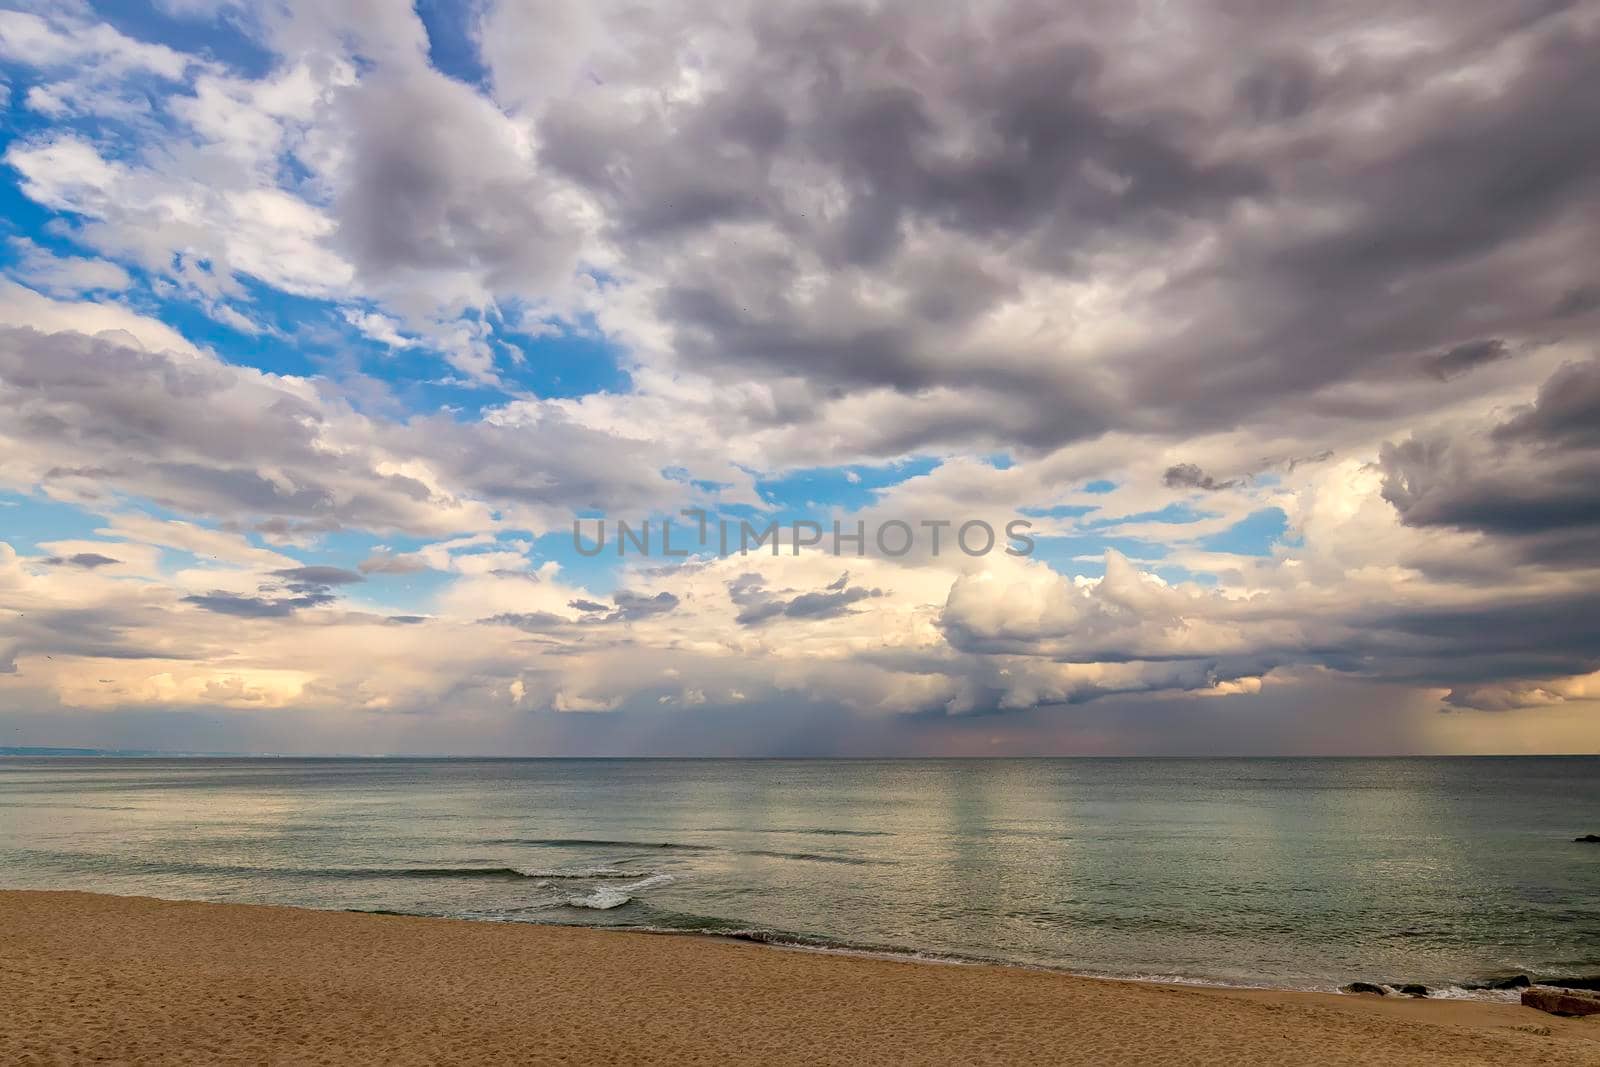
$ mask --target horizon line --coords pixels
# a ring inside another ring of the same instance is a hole
[[[80,746],[0,746],[0,759],[23,758],[160,759],[258,759],[432,761],[668,761],[865,762],[1087,760],[1337,760],[1435,759],[1600,758],[1600,752],[1476,753],[1344,753],[1322,754],[1289,753],[1271,754],[1133,754],[957,755],[512,755],[417,753],[315,753],[157,750],[100,748]]]

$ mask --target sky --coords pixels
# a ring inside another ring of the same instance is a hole
[[[1114,2],[686,2],[63,0],[0,4],[0,744],[208,751],[561,755],[1345,754],[1600,751],[1600,2],[1498,0],[1454,4]],[[616,524],[671,521],[688,554],[616,553]],[[779,534],[745,553],[688,536],[700,518]],[[950,543],[966,525],[999,535],[985,553]],[[834,522],[866,543],[830,545]]]

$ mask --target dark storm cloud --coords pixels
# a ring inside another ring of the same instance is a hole
[[[1424,368],[1431,375],[1441,380],[1447,380],[1471,371],[1483,365],[1507,358],[1512,353],[1505,341],[1495,338],[1464,343],[1424,360]]]
[[[1546,678],[1587,673],[1600,667],[1600,592],[1585,591],[1559,596],[1528,597],[1482,602],[1467,607],[1444,605],[1408,611],[1375,613],[1367,622],[1382,637],[1368,646],[1374,650],[1381,646],[1390,664],[1385,675],[1396,680],[1456,684],[1512,677]],[[1413,660],[1430,667],[1409,676],[1402,667]]]
[[[1600,308],[1600,285],[1581,285],[1570,290],[1563,295],[1551,311],[1551,316],[1558,319],[1581,316]]]
[[[1600,566],[1600,360],[1563,366],[1539,391],[1536,402],[1495,426],[1451,435],[1418,436],[1384,446],[1380,458],[1384,498],[1395,506],[1406,525],[1443,526],[1483,533],[1521,559],[1568,566]]]
[[[1071,254],[1070,242],[1124,227],[1161,234],[1172,219],[1265,187],[1264,174],[1241,161],[1205,159],[1194,116],[1174,97],[1153,108],[1111,108],[1100,92],[1109,62],[1104,48],[1090,40],[1062,39],[1071,20],[1020,4],[998,39],[985,39],[978,27],[929,17],[920,5],[890,4],[870,9],[840,5],[821,18],[813,7],[776,8],[750,26],[754,46],[723,88],[673,114],[671,124],[638,122],[619,128],[614,118],[573,107],[546,121],[545,163],[590,185],[610,202],[619,232],[637,237],[780,211],[788,225],[816,240],[834,266],[879,265],[900,246],[909,227],[922,221],[981,236],[1033,237],[1044,231],[1064,244],[1039,252],[1047,259]],[[771,168],[790,152],[839,181],[846,198],[832,217],[815,221],[783,207],[787,199]],[[958,132],[977,136],[973,149],[953,148],[947,138]],[[1085,166],[1100,168],[1114,180],[1085,180]],[[928,46],[932,53],[919,62],[910,45]]]
[[[1205,5],[1182,6],[1182,30],[1160,36],[1160,77],[1144,62],[1149,29],[1132,6],[1083,12],[1033,2],[938,14],[921,4],[765,6],[750,23],[700,28],[740,42],[707,54],[709,90],[635,107],[593,92],[549,103],[540,117],[542,165],[583,186],[603,204],[611,238],[659,282],[657,311],[673,332],[673,354],[690,365],[771,380],[801,378],[818,399],[883,388],[919,398],[926,416],[875,428],[877,452],[1002,439],[1038,449],[1119,429],[1179,435],[1260,419],[1290,419],[1328,389],[1416,372],[1451,379],[1519,350],[1552,314],[1579,315],[1592,282],[1575,250],[1600,244],[1600,67],[1592,62],[1600,30],[1575,6],[1531,0],[1402,13],[1384,5],[1282,5],[1242,12]],[[1143,322],[1185,324],[1182,335],[1079,352],[1073,343],[989,345],[979,327],[1040,279],[1079,282],[1158,264],[1204,240],[1206,254],[1187,256],[1125,309]],[[662,76],[658,52],[640,48],[636,65],[607,58],[606,84],[649,86]],[[1353,25],[1403,34],[1416,48],[1308,47],[1345,36]],[[636,32],[674,41],[696,40],[695,15],[676,11]],[[1406,395],[1355,414],[1387,419],[1438,401]],[[987,419],[953,407],[934,391],[987,394]],[[811,419],[815,404],[766,412],[776,423]]]
[[[1449,688],[1446,704],[1497,711],[1527,705],[1529,692],[1537,693],[1552,682],[1600,670],[1600,591],[1589,589],[1558,596],[1511,598],[1460,605],[1443,605],[1398,613],[1376,614],[1364,624],[1359,641],[1352,644],[1353,660],[1341,667],[1401,684]]]
[[[1543,385],[1533,406],[1523,411],[1495,431],[1495,436],[1503,440],[1524,441],[1543,446],[1600,449],[1600,359],[1565,365]]]

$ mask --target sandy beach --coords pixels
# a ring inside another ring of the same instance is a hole
[[[1003,967],[937,965],[786,950],[702,938],[53,892],[11,891],[0,896],[0,1062],[22,1064],[97,1062],[276,1063],[950,1063],[1292,1063],[1591,1064],[1600,1060],[1600,1019],[1562,1020],[1518,1005],[1216,989],[1115,982]]]

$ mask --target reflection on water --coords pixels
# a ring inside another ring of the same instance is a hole
[[[487,919],[705,930],[785,940],[1017,961],[1088,972],[1320,987],[1360,978],[1450,984],[1521,971],[1544,976],[1600,972],[1600,849],[1571,839],[1600,829],[1600,758],[1343,760],[649,761],[0,759],[0,885],[454,915]]]

